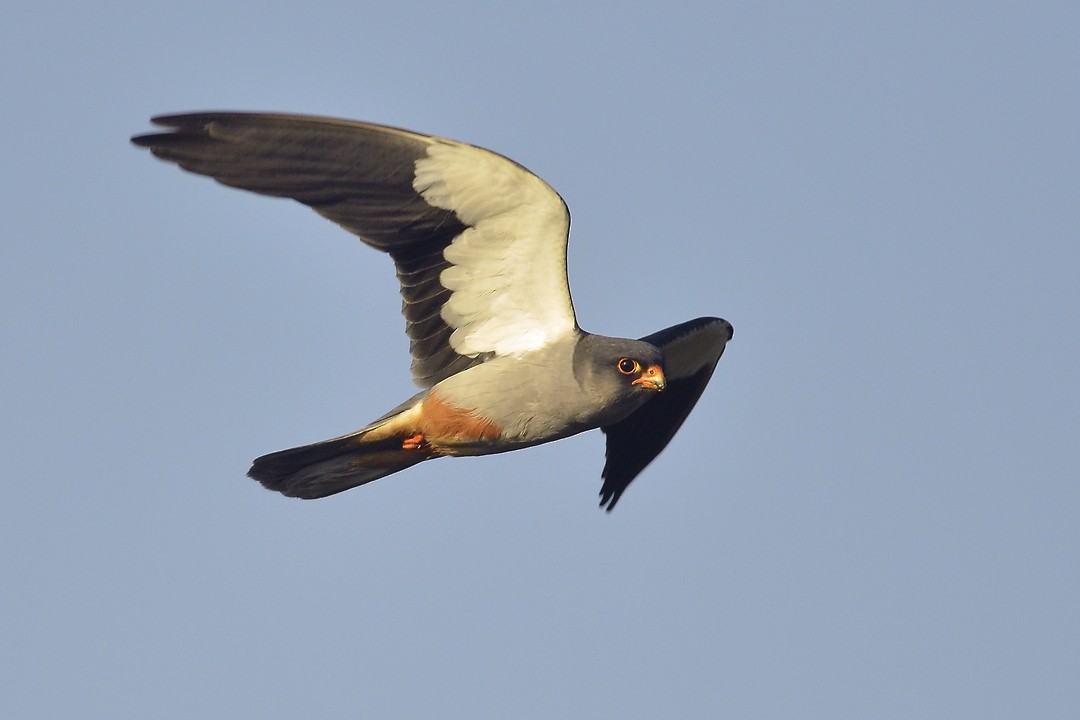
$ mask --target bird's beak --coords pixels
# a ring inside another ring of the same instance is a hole
[[[632,385],[640,385],[648,389],[660,392],[664,390],[666,386],[666,380],[663,371],[659,365],[651,365],[643,371],[639,377],[631,382]]]

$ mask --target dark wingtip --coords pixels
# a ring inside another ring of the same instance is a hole
[[[191,115],[177,114],[163,114],[151,117],[150,122],[155,125],[172,129],[180,128],[184,124],[183,119]],[[161,143],[163,137],[168,137],[174,133],[151,132],[137,135],[131,137],[130,142],[141,147],[152,147]]]
[[[130,142],[141,147],[154,148],[183,142],[193,136],[206,136],[211,123],[241,116],[256,115],[252,113],[244,113],[229,111],[202,111],[200,112],[174,113],[157,115],[150,118],[150,123],[167,129],[167,131],[140,134],[132,137]]]
[[[251,467],[247,473],[247,477],[258,482],[268,490],[279,492],[288,495],[288,481],[296,471],[297,467],[280,461],[280,457],[275,454],[265,455],[254,460]]]
[[[599,507],[610,513],[614,508],[621,496],[623,492],[605,486],[601,489]]]

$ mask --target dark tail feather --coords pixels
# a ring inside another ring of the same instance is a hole
[[[361,443],[362,438],[370,427],[349,435],[300,447],[279,451],[257,458],[248,472],[248,476],[258,481],[265,487],[291,497],[314,499],[338,493],[405,469],[426,459],[428,455],[402,449],[400,440],[389,439],[381,442]]]

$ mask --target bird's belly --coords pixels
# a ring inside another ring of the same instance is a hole
[[[444,454],[475,455],[503,452],[557,440],[598,426],[604,408],[598,408],[576,383],[569,360],[559,357],[544,357],[542,364],[527,357],[496,358],[446,379],[433,388],[430,396],[470,418],[460,424],[469,430],[460,434],[449,433],[434,442]],[[490,429],[497,429],[497,437],[491,432],[477,432],[476,420]],[[455,420],[447,426],[459,424]]]
[[[598,426],[578,413],[567,413],[568,404],[564,402],[553,408],[551,403],[533,393],[514,393],[502,396],[498,403],[479,406],[469,411],[463,411],[444,401],[437,400],[431,417],[446,417],[429,425],[429,432],[424,435],[443,455],[481,455],[505,452],[561,439]],[[451,409],[444,416],[439,405]],[[431,405],[430,399],[424,406]]]

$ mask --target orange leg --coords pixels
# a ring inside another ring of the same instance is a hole
[[[402,445],[402,450],[419,450],[426,446],[425,436],[421,433],[417,433],[404,439]]]

